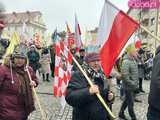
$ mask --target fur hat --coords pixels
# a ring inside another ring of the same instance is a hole
[[[95,52],[91,53],[90,53],[86,55],[85,59],[84,59],[86,63],[97,61],[101,60],[100,59],[100,57],[98,53],[93,53]]]
[[[27,54],[28,50],[27,45],[23,44],[25,43],[20,43],[19,45],[15,46],[12,56],[13,57],[18,57],[27,59]]]

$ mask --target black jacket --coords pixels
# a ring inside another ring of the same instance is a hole
[[[159,46],[156,51],[156,54],[153,62],[153,66],[151,80],[150,90],[149,99],[149,106],[158,111],[159,111],[160,114],[160,46]]]
[[[73,107],[73,116],[72,120],[110,120],[107,113],[101,104],[96,96],[97,95],[90,95],[89,90],[89,85],[87,81],[82,74],[78,71],[72,75],[71,79],[67,88],[66,99],[67,103]],[[95,85],[96,83],[99,87],[101,94],[105,100],[109,99],[107,98],[108,90],[104,89],[104,84],[103,79],[99,78],[95,78],[93,81]]]
[[[40,58],[40,56],[38,52],[36,51],[29,51],[27,54],[29,60],[29,64],[32,68],[34,71],[35,71],[41,67],[39,66],[41,66],[39,62]]]

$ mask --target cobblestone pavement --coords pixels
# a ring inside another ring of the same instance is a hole
[[[36,88],[36,90],[40,99],[40,100],[42,107],[45,111],[45,113],[48,118],[48,120],[71,120],[72,116],[72,107],[71,107],[67,105],[64,110],[64,112],[60,111],[60,104],[59,99],[54,97],[53,94],[52,86],[52,82],[41,82],[38,88]],[[142,103],[135,103],[135,109],[136,115],[138,119],[139,120],[146,120],[146,114],[148,105],[147,103],[149,87],[150,81],[147,81],[145,80],[143,85],[146,92],[147,93],[141,94],[140,94],[136,97],[141,100],[142,100]],[[122,102],[118,96],[117,96],[113,105],[113,113],[117,116],[121,105],[121,101]],[[42,120],[42,116],[41,116],[39,108],[38,108],[36,104],[36,111],[33,112],[29,118],[29,120]],[[115,84],[113,82],[113,85],[115,93],[117,93],[116,90]],[[126,114],[128,118],[129,118],[127,110],[126,109]],[[115,119],[118,120],[119,120],[118,117]]]

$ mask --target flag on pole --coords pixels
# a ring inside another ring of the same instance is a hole
[[[106,76],[110,76],[109,75],[114,64],[117,58],[124,47],[129,39],[139,26],[140,25],[122,11],[117,8],[112,4],[108,1],[106,0],[103,8],[100,20],[98,33],[97,38],[98,43],[96,44],[99,44],[100,48],[101,65],[103,69]]]
[[[11,37],[10,43],[8,48],[7,49],[6,54],[5,52],[5,56],[12,54],[16,45],[20,44],[20,39],[19,35],[15,32],[14,32]]]
[[[66,89],[69,81],[71,77],[72,61],[72,55],[70,51],[69,51],[67,47],[63,42],[64,41],[56,41],[55,50],[55,67],[54,74],[55,78],[53,88],[54,92],[54,96],[62,98],[61,99],[61,103],[63,109],[65,105],[65,99]],[[60,39],[59,37],[56,39]]]
[[[69,26],[67,22],[66,21],[67,33],[71,33],[70,27]]]
[[[67,37],[66,41],[66,45],[67,43],[68,48],[71,48],[74,43],[74,34],[72,33],[71,32],[70,28],[67,22],[66,23],[67,33],[66,37],[67,35],[66,39]]]
[[[81,33],[80,26],[77,19],[77,16],[75,14],[75,42],[77,51],[79,51],[82,46],[83,46],[81,38]]]

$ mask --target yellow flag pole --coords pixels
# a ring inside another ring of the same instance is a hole
[[[34,94],[36,100],[40,110],[42,117],[43,120],[48,120],[48,118],[46,119],[44,112],[41,106],[40,101],[37,95],[36,91],[34,87],[32,87],[32,90]],[[30,82],[32,82],[32,79],[30,73],[28,69],[28,66],[26,66],[26,69]]]
[[[109,114],[111,118],[111,119],[115,119],[116,118],[113,114],[110,109],[107,105],[102,97],[98,92],[96,95],[106,110]],[[80,65],[74,57],[73,56],[73,60],[76,64],[80,70],[87,80],[90,86],[93,86],[93,84],[90,79],[84,71]]]

